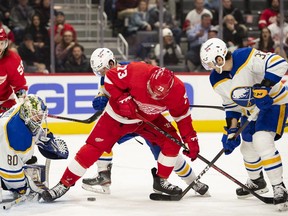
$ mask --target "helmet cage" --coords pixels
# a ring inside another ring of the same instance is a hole
[[[36,134],[42,123],[47,117],[48,111],[47,112],[47,107],[42,99],[41,99],[37,96],[31,95],[27,95],[27,97],[25,98],[23,103],[20,108],[20,114],[19,112],[20,117],[28,127],[33,134]]]

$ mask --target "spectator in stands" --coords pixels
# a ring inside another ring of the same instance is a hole
[[[259,29],[261,29],[268,26],[273,23],[275,23],[277,18],[276,19],[278,12],[279,14],[279,0],[271,0],[271,7],[264,10],[262,12],[259,19],[258,25]]]
[[[116,0],[115,5],[116,15],[117,19],[114,19],[114,23],[112,20],[112,24],[113,34],[115,37],[117,34],[118,33],[127,34],[128,23],[129,21],[129,17],[137,11],[137,8],[139,4],[140,0]]]
[[[33,44],[33,39],[32,35],[28,34],[25,34],[24,38],[22,44],[21,42],[18,48],[18,52],[22,59],[24,66],[25,73],[26,72],[34,72],[49,73],[45,65],[45,58],[40,49]]]
[[[280,40],[281,30],[283,33],[283,35],[285,38],[287,34],[288,36],[288,23],[284,21],[283,25],[283,29],[280,28],[280,16],[282,15],[278,14],[277,15],[276,22],[269,25],[268,28],[271,32],[271,34],[272,38],[275,43],[275,45],[279,45],[280,44]],[[284,40],[285,42],[285,39]]]
[[[148,4],[146,0],[140,0],[137,12],[133,13],[129,18],[129,22],[128,29],[127,28],[128,35],[132,35],[136,33],[138,31],[151,31],[152,29],[152,28],[148,21],[149,19],[148,8]]]
[[[234,17],[238,24],[245,24],[245,21],[242,13],[241,10],[233,6],[232,1],[230,0],[222,0],[223,4],[223,17],[224,17],[229,14],[234,16]]]
[[[39,5],[38,5],[34,7],[35,11],[35,12],[39,14],[42,21],[42,24],[46,27],[48,27],[50,23],[50,10],[51,0],[41,0]],[[57,10],[53,9],[55,15],[56,15],[56,11]]]
[[[232,52],[236,49],[240,47],[242,47],[243,42],[243,38],[247,37],[247,35],[246,28],[241,27],[244,25],[239,25],[232,14],[228,14],[224,17],[223,22],[223,40],[227,45],[228,49]]]
[[[219,26],[211,26],[211,27],[208,32],[208,39],[213,38],[218,38],[219,37],[218,33],[219,29]]]
[[[28,0],[18,0],[18,4],[15,5],[11,10],[11,20],[13,28],[12,31],[14,32],[15,38],[15,42],[17,45],[22,42],[24,33],[26,28],[31,24],[31,18],[34,13],[34,9],[29,5],[28,4]]]
[[[159,43],[155,45],[154,52],[157,63],[159,63],[160,54],[162,51],[163,57],[164,65],[177,65],[180,61],[181,56],[182,58],[182,52],[180,46],[176,43],[174,41],[173,35],[172,31],[168,28],[164,28],[162,31],[163,39],[163,48],[164,49],[160,50],[160,45]]]
[[[71,49],[71,53],[69,53],[69,54],[65,63],[64,62],[64,67],[62,72],[92,72],[92,68],[91,68],[89,60],[84,53],[84,47],[81,45],[76,43]]]
[[[122,20],[126,18],[126,17],[130,17],[132,15],[136,12],[137,12],[137,8],[140,2],[140,0],[118,0],[116,1],[116,5],[117,15],[118,19],[122,19]]]
[[[197,24],[201,23],[201,18],[203,14],[209,14],[211,18],[212,21],[213,17],[212,13],[208,9],[204,8],[204,0],[194,0],[194,3],[195,9],[191,10],[186,16],[183,26],[183,31],[185,32],[190,29],[194,27]]]
[[[73,34],[73,40],[76,41],[77,41],[77,34],[73,26],[67,23],[66,24],[65,18],[65,14],[61,11],[57,11],[55,16],[54,33],[55,36],[54,37],[55,45],[59,44],[62,41],[64,32],[68,30],[72,32]]]
[[[70,51],[71,53],[71,49],[76,43],[74,39],[73,31],[67,30],[63,32],[63,37],[60,43],[56,45],[55,53],[56,55],[56,63],[55,61],[56,67],[56,72],[64,71],[63,70],[64,64],[66,61],[69,54]]]
[[[3,15],[3,19],[2,20],[3,24],[7,26],[11,29],[12,26],[11,25],[10,17],[11,13],[10,12],[12,8],[14,5],[14,1],[8,0],[0,0],[0,13]]]
[[[48,31],[43,24],[42,24],[40,15],[36,14],[35,13],[32,17],[32,21],[31,25],[28,26],[25,31],[26,33],[32,35],[33,39],[33,42],[34,46],[38,48],[41,52],[44,57],[46,67],[49,68],[50,64],[50,42],[49,35]]]
[[[180,40],[182,35],[182,31],[180,27],[177,25],[176,20],[174,20],[171,13],[164,7],[163,8],[163,24],[162,28],[169,28],[173,33],[175,41],[178,44],[180,44]],[[151,8],[148,12],[149,16],[149,20],[148,21],[151,26],[152,26],[152,30],[160,31],[159,30],[160,25],[159,18],[159,0],[157,0],[155,6]]]
[[[189,44],[189,47],[186,56],[186,63],[189,70],[190,71],[198,71],[203,70],[202,64],[201,63],[199,54],[202,43],[204,43],[208,38],[208,33],[211,27],[211,19],[212,21],[210,14],[202,14],[201,19],[201,23],[197,24],[192,28],[187,31],[187,40]]]
[[[264,52],[274,52],[274,48],[275,44],[272,38],[271,32],[268,27],[263,27],[265,28],[262,28],[260,33],[260,37],[258,41],[255,46],[255,48]]]

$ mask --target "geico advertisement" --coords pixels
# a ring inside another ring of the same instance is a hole
[[[66,116],[83,119],[92,115],[94,112],[92,105],[93,98],[97,95],[99,78],[94,75],[59,75],[37,76],[30,75],[26,77],[29,88],[28,93],[38,94],[40,96],[46,101],[50,114],[57,115]],[[221,106],[221,98],[215,93],[210,85],[208,75],[180,75],[178,76],[185,84],[190,104],[201,105],[206,105]],[[219,110],[215,110],[208,108],[192,108],[193,119],[208,120],[212,120],[216,119],[221,120],[224,116],[224,112]],[[54,120],[58,122],[62,120]]]

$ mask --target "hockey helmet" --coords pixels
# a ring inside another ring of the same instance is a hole
[[[110,49],[106,48],[97,48],[92,54],[90,60],[90,65],[95,75],[105,76],[105,71],[104,73],[103,69],[110,69],[110,64],[108,64],[112,61],[114,64],[115,66],[116,62],[113,52]]]
[[[147,89],[149,93],[153,99],[158,100],[165,98],[168,94],[174,82],[174,76],[173,72],[165,68],[155,67],[152,69],[153,71],[147,83]]]
[[[203,43],[200,50],[200,54],[201,62],[203,66],[206,70],[210,70],[215,69],[215,67],[219,68],[220,70],[219,74],[220,73],[222,73],[222,68],[225,64],[225,57],[228,51],[227,47],[225,43],[225,42],[220,39],[216,38],[212,38]],[[220,66],[216,60],[218,58],[216,57],[221,57],[223,60]]]
[[[23,102],[20,107],[19,114],[20,118],[24,121],[33,134],[37,134],[36,133],[41,126],[42,122],[47,118],[47,114],[48,112],[47,107],[45,103],[39,96],[31,94],[30,94],[25,97]]]

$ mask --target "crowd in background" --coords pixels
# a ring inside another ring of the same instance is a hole
[[[263,0],[263,10],[259,12],[258,21],[258,27],[259,33],[258,37],[250,38],[248,24],[251,12],[249,5],[249,1],[245,1],[246,5],[245,11],[233,6],[233,0],[222,0],[223,8],[223,23],[219,24],[219,0],[191,0],[192,10],[183,16],[177,9],[177,1],[163,0],[163,25],[160,27],[159,16],[159,0],[105,0],[104,9],[114,36],[121,33],[129,43],[129,54],[134,58],[128,60],[144,60],[156,65],[159,64],[160,53],[163,53],[164,66],[183,66],[187,72],[192,71],[205,71],[200,62],[199,51],[201,46],[208,38],[219,37],[219,30],[222,30],[221,34],[228,47],[232,51],[241,47],[251,46],[266,52],[275,52],[287,59],[288,49],[288,21],[284,16],[283,37],[284,50],[280,49],[280,38],[281,30],[280,25],[279,0]],[[0,0],[0,27],[4,29],[8,35],[9,41],[9,47],[19,54],[23,60],[25,72],[35,72],[50,73],[50,37],[53,32],[55,48],[55,72],[90,72],[89,58],[85,54],[83,46],[77,40],[77,32],[74,27],[65,20],[65,14],[61,11],[54,10],[54,26],[50,27],[50,8],[51,0]],[[163,38],[163,50],[160,50],[158,33],[161,27]],[[100,3],[95,0],[91,3]]]

